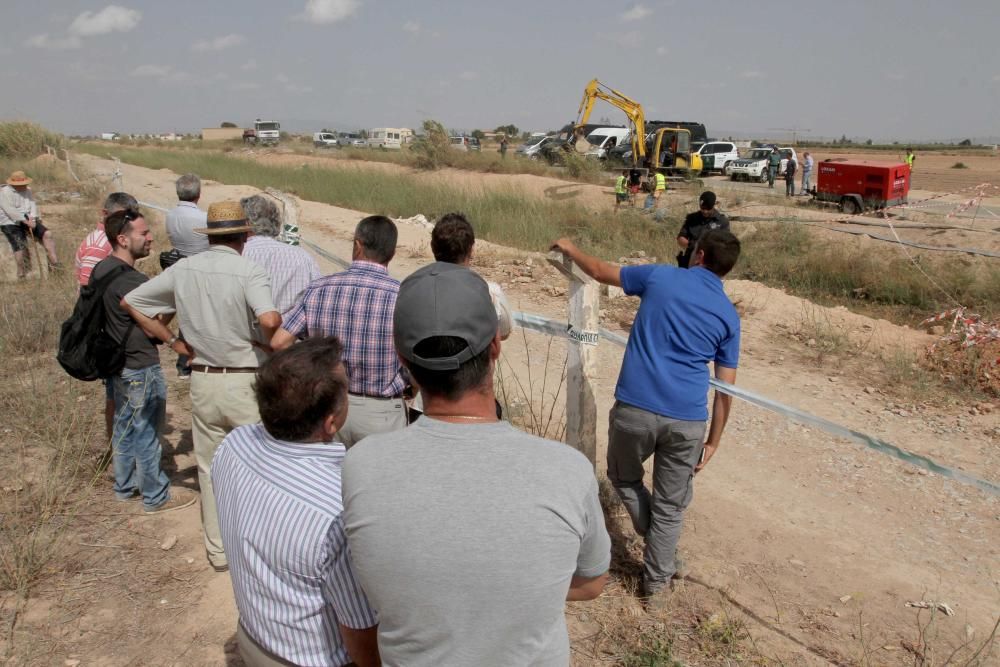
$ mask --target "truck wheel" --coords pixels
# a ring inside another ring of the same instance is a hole
[[[860,210],[855,199],[848,197],[843,197],[841,200],[840,205],[842,212],[849,215],[859,214]]]
[[[766,170],[762,171],[758,180],[760,183],[764,183],[768,182],[768,172],[769,171]]]
[[[728,176],[730,166],[731,162],[726,162],[723,167],[720,173],[724,176]]]

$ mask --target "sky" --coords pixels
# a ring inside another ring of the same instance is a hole
[[[800,137],[850,137],[905,141],[1000,137],[1000,2],[996,0],[759,0],[527,1],[329,0],[151,1],[2,0],[1,80],[0,119],[29,119],[66,134],[190,132],[229,121],[245,126],[255,118],[276,119],[291,131],[417,126],[428,117],[460,131],[510,124],[532,131],[554,130],[575,119],[584,87],[592,77],[642,103],[648,118],[704,122],[710,136],[787,137],[797,127]],[[591,118],[626,124],[622,112],[599,101]]]

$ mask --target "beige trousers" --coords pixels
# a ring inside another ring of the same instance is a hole
[[[224,373],[216,374],[194,371],[191,376],[192,425],[193,443],[198,470],[198,477],[201,494],[201,507],[205,546],[210,563],[217,567],[227,565],[219,525],[216,505],[210,473],[212,459],[217,448],[227,434],[238,426],[255,423],[260,420],[258,408],[253,391],[254,373]]]
[[[247,667],[285,667],[292,666],[294,664],[275,655],[261,646],[246,632],[240,623],[237,630],[237,643],[241,657]]]
[[[349,448],[365,437],[373,434],[401,430],[407,426],[407,412],[405,402],[402,398],[392,399],[380,399],[350,394],[349,399],[349,406],[347,419],[344,425],[337,434],[337,439]]]

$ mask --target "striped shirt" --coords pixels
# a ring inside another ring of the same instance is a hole
[[[407,385],[393,342],[393,315],[400,283],[389,276],[386,266],[368,261],[353,261],[348,271],[321,278],[308,286],[299,302],[285,317],[282,328],[298,338],[336,335],[344,347],[343,359],[349,378],[349,391],[354,394],[387,398],[400,396]]]
[[[75,256],[75,271],[77,280],[80,286],[88,285],[94,266],[113,252],[112,247],[106,235],[103,223],[99,223],[97,227],[87,235],[79,247]]]
[[[248,238],[243,251],[243,257],[262,266],[270,276],[273,300],[279,313],[283,314],[293,307],[301,294],[311,282],[321,277],[321,273],[316,262],[304,249],[286,244],[269,237],[256,235]]]
[[[222,441],[210,465],[220,524],[241,624],[255,641],[270,652],[300,666],[340,666],[351,662],[337,625],[358,629],[373,627],[379,622],[353,572],[342,521],[341,465],[346,451],[342,443],[294,443],[274,439],[260,423],[236,428]]]

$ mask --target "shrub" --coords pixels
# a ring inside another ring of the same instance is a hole
[[[563,156],[568,174],[574,178],[580,178],[589,179],[602,172],[601,163],[597,160],[589,159],[577,152],[570,150]]]
[[[969,168],[962,162],[957,162],[951,166],[952,169],[965,169]]]
[[[46,145],[56,148],[62,147],[63,139],[61,135],[51,132],[34,123],[22,121],[0,123],[0,157],[33,157],[44,153]]]
[[[451,150],[449,135],[441,123],[433,120],[424,120],[423,125],[424,135],[414,142],[411,150],[415,156],[415,166],[422,169],[435,170],[451,164],[452,148]]]

